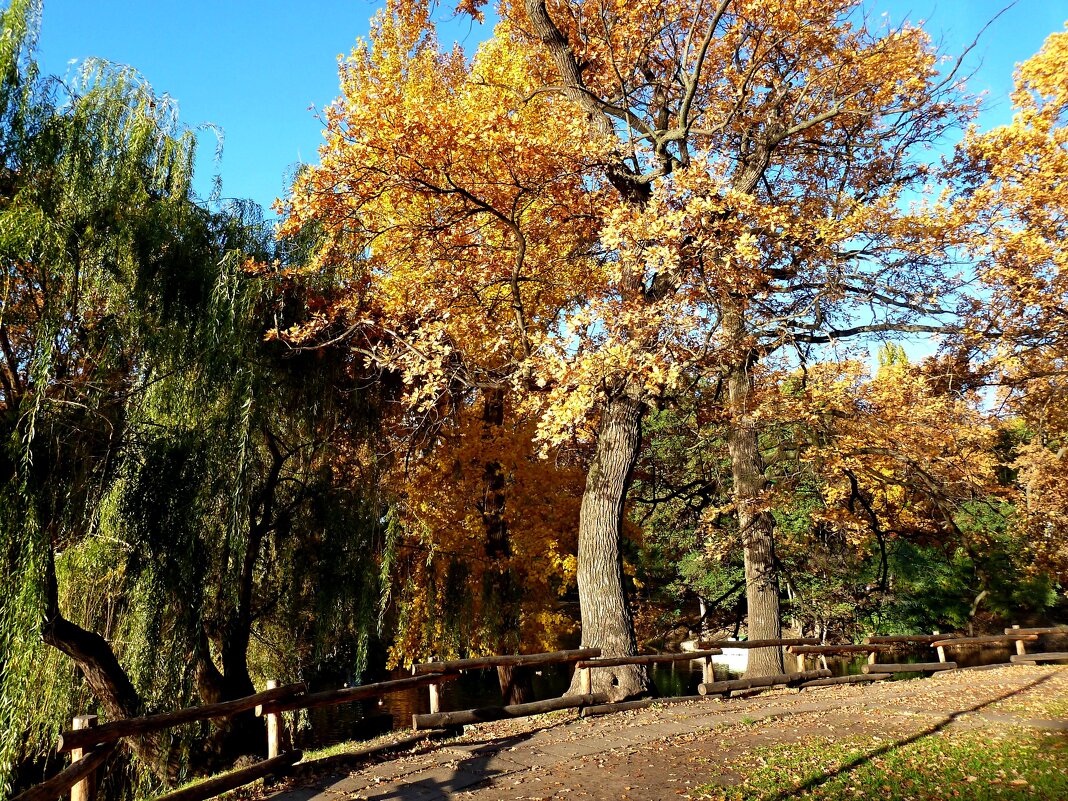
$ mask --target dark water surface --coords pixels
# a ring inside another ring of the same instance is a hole
[[[981,647],[955,649],[946,647],[946,660],[955,662],[958,667],[973,667],[997,664],[1009,664],[1010,656],[1016,653],[1014,645],[985,645]],[[909,650],[879,654],[878,662],[900,664],[937,662],[938,658],[935,649],[924,647],[919,647]],[[867,661],[866,655],[858,655],[826,656],[826,663],[833,676],[839,676],[860,674]],[[894,673],[891,680],[899,680],[916,678],[931,674],[919,672]],[[823,666],[822,658],[808,656],[805,665],[806,670],[813,670]],[[796,669],[795,663],[787,662],[787,670]]]

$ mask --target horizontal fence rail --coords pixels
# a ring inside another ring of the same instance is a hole
[[[698,689],[701,695],[723,694],[728,692],[781,685],[790,685],[805,681],[829,678],[832,674],[828,668],[816,670],[747,679],[727,680],[714,682],[702,683]]]
[[[701,640],[700,644],[702,648],[720,648],[749,649],[780,646],[803,645],[818,645],[821,641],[817,638],[780,638],[776,639],[762,639],[741,641],[725,640]]]
[[[701,660],[706,657],[723,654],[721,649],[704,649],[706,650],[671,653],[664,653],[614,657],[602,657],[594,659],[585,659],[577,662],[576,667],[580,669],[619,666],[626,665],[645,665]]]
[[[1017,642],[1030,642],[1037,641],[1039,637],[1035,634],[1017,634],[1012,636],[988,636],[960,638],[952,638],[934,641],[930,646],[935,647],[981,647],[986,645],[1009,644]]]
[[[917,635],[896,635],[882,636],[878,635],[865,637],[863,641],[866,644],[929,644],[939,640],[955,638],[960,635],[933,633],[935,634]]]
[[[901,650],[893,645],[881,645],[877,644],[869,645],[845,644],[841,645],[791,646],[787,648],[788,653],[795,655],[820,655],[854,653],[868,653],[889,652]]]
[[[259,762],[248,767],[230,772],[157,797],[155,801],[205,801],[221,794],[244,786],[259,779],[282,773],[301,759],[304,754],[299,750],[294,750]]]
[[[910,663],[888,664],[880,663],[863,665],[861,669],[865,673],[894,673],[917,672],[934,672],[944,670],[952,670],[957,668],[957,664],[953,662],[934,662],[932,663]]]
[[[253,695],[225,702],[198,706],[136,718],[122,719],[91,728],[73,730],[60,734],[56,752],[63,752],[78,748],[85,748],[116,741],[125,737],[138,736],[153,733],[188,723],[219,718],[231,717],[242,712],[254,710],[258,706],[275,700],[295,697],[307,691],[303,684],[294,684],[267,690]]]
[[[649,654],[603,656],[600,648],[584,648],[534,654],[500,655],[415,664],[410,677],[310,694],[304,684],[276,686],[243,698],[133,718],[116,720],[99,725],[93,715],[75,717],[73,729],[58,736],[57,752],[71,752],[72,764],[47,780],[15,796],[11,801],[50,801],[70,792],[73,801],[92,801],[97,775],[124,738],[141,736],[198,721],[225,719],[251,710],[267,719],[268,758],[251,766],[220,775],[160,796],[156,801],[201,801],[266,777],[285,775],[302,757],[300,750],[282,751],[283,712],[351,703],[426,686],[429,690],[431,713],[413,715],[412,731],[433,731],[486,721],[540,714],[575,707],[584,716],[648,707],[660,703],[675,703],[778,686],[812,688],[887,680],[897,673],[926,673],[957,669],[957,663],[946,660],[945,649],[1014,644],[1017,652],[1008,664],[1034,664],[1068,660],[1068,651],[1027,652],[1027,646],[1047,637],[1068,637],[1068,626],[1022,628],[1013,626],[1000,635],[969,637],[957,634],[870,635],[860,644],[827,644],[815,638],[783,638],[740,641],[701,639],[697,651]],[[456,679],[462,671],[503,667],[529,667],[570,663],[578,673],[578,694],[520,704],[451,711],[440,710],[440,685]],[[701,660],[705,671],[698,696],[607,702],[607,695],[590,692],[592,671],[623,665],[647,665]],[[779,647],[797,659],[797,671],[767,677],[714,681],[711,659],[727,650]],[[861,674],[833,677],[825,662],[828,654],[868,653],[868,661]],[[876,663],[877,655],[908,648],[927,647],[937,651],[939,662]],[[805,657],[821,657],[823,669],[805,670]],[[963,669],[985,669],[1003,664]]]
[[[413,665],[414,674],[457,671],[501,667],[532,666],[567,663],[601,656],[601,649],[597,648],[578,649],[525,655],[505,655],[423,663]]]
[[[14,797],[11,801],[51,801],[67,793],[78,784],[95,773],[114,752],[117,746],[114,742],[93,751],[87,756],[74,762],[59,773],[44,782],[33,787]]]
[[[459,678],[459,672],[450,673],[433,673],[377,683],[296,696],[285,700],[265,703],[257,710],[259,714],[263,715],[295,710],[317,708],[355,702],[410,689],[447,682]]]
[[[1018,664],[1036,664],[1040,662],[1063,661],[1068,660],[1068,652],[1047,652],[1039,653],[1010,656],[1010,662]]]

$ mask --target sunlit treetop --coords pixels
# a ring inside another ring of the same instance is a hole
[[[908,210],[904,201],[932,181],[929,146],[972,114],[922,29],[873,26],[853,2],[720,3],[503,4],[496,33],[468,62],[458,50],[439,52],[424,5],[392,2],[342,68],[342,95],[329,112],[321,163],[302,174],[286,207],[285,233],[314,225],[323,237],[311,269],[347,270],[350,295],[288,336],[313,337],[344,319],[363,333],[375,359],[403,371],[414,407],[426,409],[458,382],[469,387],[506,381],[539,408],[547,442],[570,436],[603,394],[625,382],[651,398],[670,390],[685,370],[788,347],[804,349],[850,335],[891,330],[928,330],[931,317],[947,312],[938,299],[953,292],[953,273],[942,268],[955,223],[927,204]]]

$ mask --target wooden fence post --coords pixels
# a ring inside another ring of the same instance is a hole
[[[1025,641],[1021,640],[1017,640],[1015,643],[1017,655],[1026,655],[1026,646]],[[1019,629],[1020,627],[1017,623],[1012,626],[1013,629]]]
[[[80,781],[71,788],[71,801],[95,801],[97,784],[95,772]],[[73,717],[72,728],[78,730],[97,727],[98,717],[90,714]],[[92,748],[78,748],[71,751],[72,764],[86,757],[92,752]]]
[[[715,680],[714,673],[714,668],[711,656],[705,656],[703,659],[703,683],[710,683]],[[584,689],[585,694],[589,693],[589,689]]]
[[[429,697],[429,712],[435,714],[440,712],[440,684],[436,683],[428,685]]]
[[[268,760],[277,757],[281,752],[281,713],[275,712],[267,712],[266,717]],[[269,690],[277,688],[279,683],[275,680],[267,680],[265,689]]]
[[[939,662],[944,663],[947,661],[945,651],[943,646],[937,646],[936,650]],[[932,630],[932,634],[940,634],[939,630]]]
[[[804,654],[797,654],[796,657],[797,672],[804,672],[805,668],[805,658]]]
[[[581,672],[580,677],[580,682],[581,694],[588,695],[591,693],[592,679],[591,674],[592,668],[589,667],[579,668]]]

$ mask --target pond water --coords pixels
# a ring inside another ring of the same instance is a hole
[[[309,710],[301,714],[295,745],[302,748],[317,748],[352,739],[367,739],[391,730],[410,728],[412,715],[429,712],[429,695],[426,687],[391,694],[380,699]],[[441,685],[441,709],[455,710],[502,705],[502,699],[495,669],[466,671],[458,679]],[[698,660],[653,665],[650,673],[660,697],[696,695],[702,679],[702,664]],[[569,687],[572,665],[550,665],[536,668],[532,679],[535,699],[558,697]],[[956,661],[960,667],[1005,663],[1015,651],[1012,646],[994,646],[947,653],[947,658]],[[834,676],[858,674],[866,662],[864,655],[853,657],[827,657],[827,666]],[[881,660],[902,663],[936,661],[934,650],[924,648],[892,655],[880,655]],[[739,674],[722,663],[714,663],[715,680],[737,678]],[[805,666],[809,671],[823,666],[821,658],[808,657]],[[407,677],[408,673],[397,671],[375,680]],[[918,677],[920,673],[895,674],[896,679]],[[788,670],[796,669],[792,657],[788,657]]]
[[[958,667],[974,667],[988,665],[1009,663],[1011,655],[1016,653],[1014,645],[993,645],[973,648],[946,649],[946,659],[955,662]],[[902,664],[939,661],[933,648],[921,647],[915,649],[878,655],[879,661],[889,663]],[[832,672],[832,676],[838,676],[860,674],[867,661],[866,655],[860,654],[849,656],[830,656],[826,658],[827,666]],[[819,657],[806,657],[805,670],[816,669],[824,665]],[[893,680],[908,679],[926,675],[919,672],[893,674]]]

